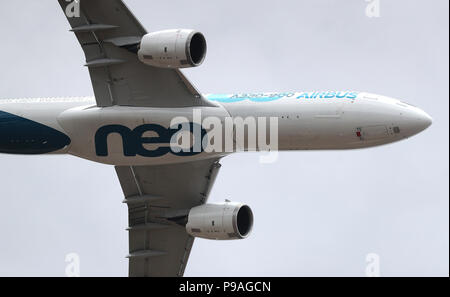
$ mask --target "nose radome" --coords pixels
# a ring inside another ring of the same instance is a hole
[[[407,118],[407,126],[408,126],[407,130],[409,130],[408,136],[412,136],[421,132],[425,130],[432,125],[433,119],[432,121],[432,117],[422,110],[418,108],[415,108],[408,113]]]
[[[420,126],[421,130],[422,131],[426,129],[431,126],[433,121],[432,118],[432,117],[422,110],[418,108],[417,109],[416,113],[417,111],[418,125]]]

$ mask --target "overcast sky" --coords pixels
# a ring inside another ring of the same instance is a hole
[[[127,0],[127,4],[149,31],[173,28],[196,28],[207,36],[209,50],[207,59],[202,67],[184,72],[203,93],[322,90],[360,90],[398,98],[420,107],[434,118],[433,126],[421,134],[405,141],[381,147],[357,151],[303,152],[282,153],[277,163],[260,165],[258,154],[238,154],[222,159],[223,167],[212,193],[211,201],[235,200],[250,204],[255,214],[255,228],[251,237],[241,241],[222,242],[196,240],[185,276],[365,276],[366,254],[375,253],[380,256],[381,276],[448,276],[449,270],[449,38],[449,0],[381,0],[381,18],[368,18],[365,13],[367,3],[363,0],[256,1],[226,0],[157,1]],[[94,163],[69,156],[33,157],[0,155],[0,276],[65,276],[65,254],[77,253],[81,256],[81,276],[126,276],[128,272],[127,215],[127,207],[121,203],[122,193],[113,167]],[[57,1],[3,1],[0,13],[0,66],[0,98],[92,95],[93,91],[81,48],[73,35]]]

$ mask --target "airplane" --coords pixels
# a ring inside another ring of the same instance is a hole
[[[422,132],[432,124],[432,118],[419,108],[399,100],[369,93],[352,91],[332,91],[243,94],[201,94],[180,70],[200,66],[205,59],[207,51],[206,38],[201,32],[189,29],[181,29],[147,32],[121,0],[98,0],[82,1],[58,0],[69,23],[84,52],[95,97],[63,98],[10,99],[0,100],[0,153],[26,155],[53,155],[68,154],[99,163],[115,166],[129,212],[129,277],[183,276],[195,238],[218,240],[246,239],[253,229],[253,212],[247,204],[236,202],[208,203],[209,195],[221,167],[220,159],[237,152],[257,151],[273,153],[279,151],[362,149],[400,141]]]

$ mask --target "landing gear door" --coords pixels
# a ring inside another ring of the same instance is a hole
[[[374,140],[381,139],[385,138],[389,136],[388,128],[386,126],[382,125],[378,125],[376,126],[369,126],[363,127],[358,129],[358,135],[360,135],[362,141],[363,140]]]

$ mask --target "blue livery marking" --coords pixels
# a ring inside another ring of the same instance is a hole
[[[295,93],[261,93],[257,94],[219,94],[207,95],[207,99],[218,102],[227,103],[232,103],[239,102],[247,100],[254,102],[269,102],[278,100],[282,98],[290,98],[295,96]]]
[[[266,93],[244,94],[215,94],[207,95],[206,98],[212,101],[223,103],[235,103],[245,101],[249,101],[257,103],[260,102],[270,102],[275,101],[286,98],[307,99],[356,99],[359,93],[355,92],[348,91],[344,92],[328,91],[323,92],[314,92],[292,93]]]
[[[62,149],[69,145],[71,141],[69,137],[63,133],[50,127],[44,125],[6,112],[0,111],[0,153],[17,154],[43,154],[57,151]]]
[[[323,99],[336,99],[334,98],[341,99],[345,99],[343,98],[350,99],[356,99],[359,93],[355,92],[341,92],[329,91],[327,92],[308,92],[300,93],[302,94],[296,98],[299,99],[318,99],[316,98]]]
[[[97,157],[106,157],[109,155],[107,142],[109,134],[119,134],[122,139],[124,157],[132,157],[139,156],[152,158],[161,157],[169,153],[178,156],[193,156],[199,154],[203,151],[202,141],[207,141],[207,132],[199,124],[189,123],[189,128],[194,134],[198,133],[199,137],[194,137],[194,142],[190,149],[176,151],[172,148],[171,143],[173,136],[180,132],[185,131],[183,125],[178,125],[178,128],[168,128],[155,124],[146,124],[139,126],[132,130],[130,128],[120,125],[109,125],[99,128],[95,136],[95,144]],[[152,150],[145,147],[145,144],[157,144],[156,148]],[[153,132],[157,136],[147,137],[143,136],[149,132]],[[196,139],[200,139],[200,141],[195,141]]]

